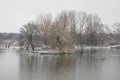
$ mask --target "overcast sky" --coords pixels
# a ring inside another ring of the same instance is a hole
[[[70,10],[85,11],[87,13],[97,14],[100,18],[101,17],[103,23],[106,24],[111,25],[116,22],[120,22],[120,9],[119,11],[120,5],[120,1],[118,0],[0,0],[0,32],[19,32],[20,27],[28,22],[32,20],[35,20],[38,15],[42,13],[50,13],[54,14],[58,13],[63,10]]]

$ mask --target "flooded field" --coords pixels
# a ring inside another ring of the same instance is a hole
[[[21,53],[13,51],[14,50],[0,50],[0,80],[120,80],[120,50],[105,50],[101,49],[103,50],[98,50],[86,51],[81,55],[77,52],[79,54],[71,55],[21,55]]]

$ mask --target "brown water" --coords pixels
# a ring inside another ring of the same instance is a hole
[[[10,50],[3,50],[5,51],[0,51],[0,80],[120,80],[120,50],[97,50],[87,51],[82,55],[77,54],[75,55],[63,55],[65,56],[59,55],[33,55],[20,55],[20,53]]]

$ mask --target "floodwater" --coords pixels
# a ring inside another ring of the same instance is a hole
[[[77,53],[79,54],[73,55],[24,55],[18,52],[16,52],[13,50],[0,50],[0,80],[120,80],[120,50],[99,50],[85,51],[84,54],[80,55],[78,50]]]

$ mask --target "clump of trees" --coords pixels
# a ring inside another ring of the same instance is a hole
[[[8,47],[13,46],[18,46],[17,43],[19,39],[19,33],[0,33],[0,46],[1,48],[6,47],[7,47],[10,46]]]
[[[27,50],[31,49],[34,53],[34,48],[40,46],[42,42],[42,45],[45,45],[51,49],[54,49],[62,51],[72,51],[76,45],[88,45],[92,46],[103,45],[103,44],[106,39],[104,34],[109,33],[105,30],[106,28],[106,26],[102,23],[101,19],[97,15],[87,14],[85,12],[69,11],[63,11],[55,17],[51,17],[53,16],[51,14],[41,15],[38,16],[36,22],[31,22],[23,26],[20,31],[20,45],[25,47]]]

